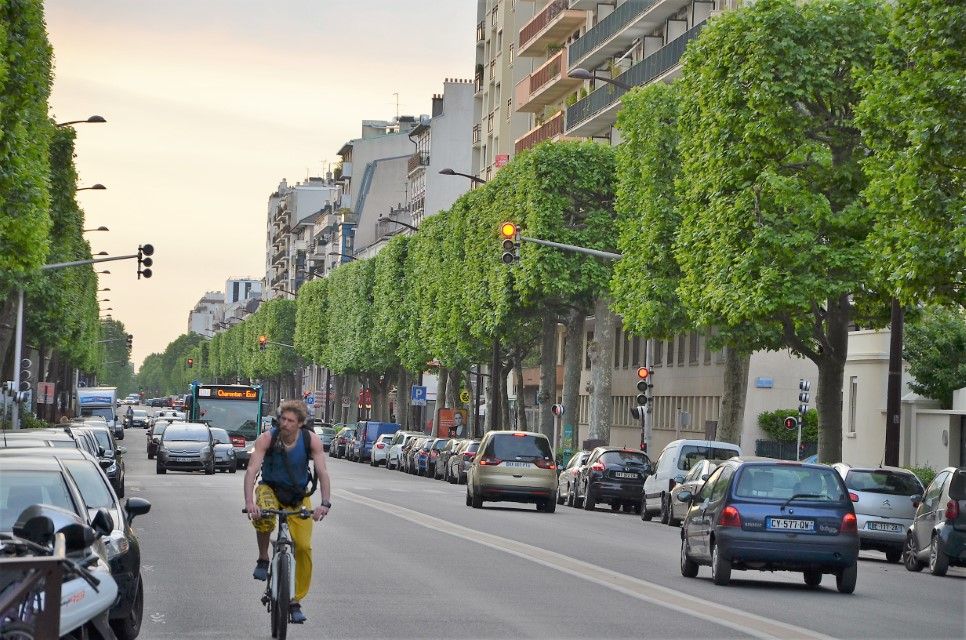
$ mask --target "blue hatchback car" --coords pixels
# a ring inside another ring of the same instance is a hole
[[[828,466],[763,459],[734,458],[721,464],[708,479],[697,495],[682,491],[677,498],[690,505],[682,526],[680,566],[684,577],[696,577],[700,565],[710,565],[714,584],[729,584],[732,570],[802,571],[807,587],[818,587],[824,574],[834,574],[839,592],[851,593],[855,590],[859,544],[855,513],[841,475]]]

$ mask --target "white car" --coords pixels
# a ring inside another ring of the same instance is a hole
[[[373,444],[370,462],[370,466],[378,466],[387,463],[391,442],[394,438],[394,434],[382,434]]]
[[[386,461],[387,469],[399,469],[400,465],[400,457],[402,448],[406,444],[413,438],[426,435],[421,432],[399,430],[392,436]]]

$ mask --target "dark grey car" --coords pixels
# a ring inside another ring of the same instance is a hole
[[[946,575],[949,566],[966,566],[966,467],[949,467],[939,472],[926,490],[924,498],[917,508],[913,524],[908,533],[904,555],[905,567],[911,571],[920,571],[926,563],[931,573],[938,576]]]
[[[169,469],[174,470],[192,471],[203,470],[208,476],[215,473],[214,443],[210,430],[205,424],[197,423],[172,424],[163,432],[157,453],[156,470],[157,474],[165,474]]]
[[[212,435],[215,460],[215,468],[220,471],[232,473],[236,473],[238,466],[235,449],[226,430],[218,427],[209,427]]]

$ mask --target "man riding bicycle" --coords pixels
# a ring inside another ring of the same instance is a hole
[[[300,601],[308,594],[312,573],[312,549],[311,545],[312,521],[319,522],[330,510],[330,482],[321,441],[315,432],[303,426],[307,418],[307,407],[302,401],[290,400],[282,403],[279,410],[278,426],[261,434],[255,441],[244,479],[244,490],[246,509],[256,531],[258,558],[253,577],[258,580],[267,580],[270,536],[275,527],[275,517],[261,517],[261,509],[300,508],[312,509],[311,496],[304,493],[310,481],[308,461],[313,460],[319,484],[321,504],[312,511],[312,520],[297,518],[289,519],[289,529],[295,548],[295,596],[290,605],[290,618],[293,623],[302,624],[307,620],[301,610]],[[260,470],[262,478],[256,488],[254,481]]]

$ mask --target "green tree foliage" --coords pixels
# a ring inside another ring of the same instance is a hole
[[[876,227],[868,241],[878,258],[872,265],[891,290],[907,303],[939,296],[963,303],[966,267],[966,125],[966,11],[960,2],[945,0],[898,0],[894,5],[890,29],[884,43],[879,48],[869,74],[861,80],[865,95],[857,110],[857,121],[872,152],[864,161],[869,183],[865,193],[870,207],[876,211]]]
[[[0,4],[0,295],[6,294],[12,285],[21,282],[24,276],[44,263],[48,252],[47,236],[50,226],[48,181],[50,176],[48,147],[53,127],[48,118],[48,98],[52,82],[51,49],[47,39],[41,0],[8,0]]]
[[[337,374],[357,373],[373,371],[369,337],[372,330],[372,288],[373,260],[359,260],[340,266],[329,275],[329,280],[326,316],[327,346],[321,363]]]
[[[758,417],[758,426],[768,435],[771,440],[779,442],[797,442],[797,429],[789,430],[784,425],[785,418],[790,416],[800,418],[797,409],[778,409],[778,410],[762,412]],[[814,409],[810,409],[806,412],[802,433],[802,443],[813,443],[818,441],[818,412]]]
[[[910,375],[915,379],[910,382],[911,389],[921,395],[941,401],[944,409],[951,409],[953,391],[966,387],[966,310],[962,307],[953,308],[934,306],[926,309],[915,321],[907,323],[902,357],[908,362]]]
[[[296,302],[296,326],[294,340],[294,345],[299,355],[309,361],[317,363],[322,362],[322,355],[325,351],[327,331],[323,323],[328,293],[328,279],[324,278],[311,281],[303,285],[299,290]]]
[[[117,387],[119,396],[137,391],[133,366],[130,361],[130,351],[127,346],[127,330],[122,322],[115,320],[105,320],[100,323],[100,336],[99,346],[100,355],[97,368],[97,380],[100,385]]]
[[[242,331],[243,341],[240,347],[240,359],[249,361],[247,368],[252,378],[272,378],[293,372],[297,365],[297,357],[292,347],[294,341],[297,309],[295,300],[274,299],[263,303],[256,312],[238,326]],[[264,351],[258,350],[258,337],[261,335],[267,336],[269,343]]]
[[[151,354],[145,358],[137,375],[137,385],[144,389],[145,395],[167,395],[185,393],[191,381],[200,377],[199,372],[203,366],[200,345],[207,339],[196,333],[187,333],[179,336],[167,346],[163,352],[158,354]],[[193,368],[187,368],[187,361],[189,357],[195,359]]]
[[[402,234],[391,239],[375,258],[372,292],[372,330],[369,335],[369,344],[368,349],[372,357],[373,370],[387,372],[401,364],[399,354],[404,328],[404,319],[401,311],[404,305],[406,276],[405,269],[409,237]]]
[[[757,335],[759,346],[772,347],[778,334],[784,344],[819,365],[818,405],[821,428],[819,446],[821,459],[840,459],[841,440],[840,397],[850,322],[871,326],[883,321],[871,314],[885,310],[868,277],[873,260],[865,241],[875,217],[861,205],[860,195],[865,183],[860,162],[867,152],[852,117],[860,96],[853,72],[857,65],[871,65],[876,44],[884,38],[885,23],[880,3],[869,0],[818,0],[801,4],[788,0],[761,0],[753,5],[718,16],[689,47],[681,78],[680,134],[681,172],[679,195],[682,220],[674,251],[682,270],[680,297],[699,326],[742,327]]]

